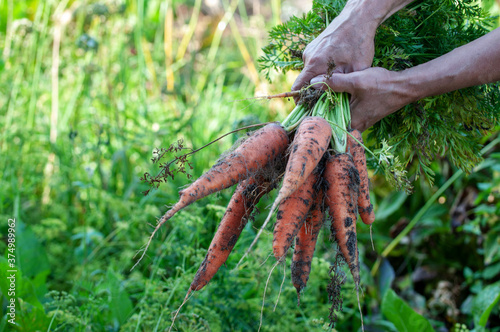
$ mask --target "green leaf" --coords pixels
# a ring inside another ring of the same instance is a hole
[[[491,232],[487,235],[484,247],[485,249],[484,259],[484,263],[487,265],[500,259],[500,240],[496,232]]]
[[[385,219],[391,215],[400,208],[407,198],[409,196],[403,192],[394,192],[388,196],[380,202],[380,204],[376,210],[376,220],[380,221],[381,220]]]
[[[485,327],[489,317],[492,310],[496,305],[500,299],[500,283],[496,283],[486,287],[480,292],[478,294],[473,301],[472,310],[474,316],[474,320],[476,327],[477,325]]]
[[[434,331],[434,330],[428,320],[416,312],[405,302],[400,298],[397,295],[392,289],[388,289],[383,299],[382,304],[382,312],[385,317],[394,324],[398,331],[403,332],[419,332]]]
[[[30,303],[19,300],[19,310],[16,314],[16,323],[18,326],[19,331],[46,331],[50,324],[51,318],[47,316],[44,310],[38,306],[34,306]]]
[[[26,227],[24,223],[18,221],[16,224],[16,242],[17,264],[22,271],[24,276],[29,277],[34,277],[43,272],[50,269],[48,260],[45,249],[41,244],[32,230]]]
[[[380,275],[379,282],[379,287],[381,296],[384,297],[386,293],[391,287],[393,280],[394,282],[395,276],[395,272],[393,268],[387,259],[384,259],[382,262],[379,275]]]
[[[488,280],[491,279],[495,278],[496,276],[500,274],[500,262],[499,262],[486,267],[484,268],[482,275],[483,273],[483,278]]]
[[[43,296],[47,292],[46,279],[50,272],[49,270],[42,271],[33,278],[27,278],[19,268],[15,269],[15,273],[9,271],[13,271],[9,266],[7,259],[0,257],[0,291],[6,298],[9,293],[10,280],[6,278],[15,274],[15,298],[19,301],[20,299],[29,304],[40,309],[44,309],[40,301],[43,300]]]
[[[125,323],[133,309],[133,306],[129,296],[121,282],[115,272],[110,269],[107,272],[107,280],[106,285],[111,295],[109,306],[114,318],[121,324]]]

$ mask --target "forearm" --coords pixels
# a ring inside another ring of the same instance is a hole
[[[497,29],[478,39],[454,50],[440,57],[421,65],[403,71],[399,79],[403,80],[411,102],[418,100],[425,97],[437,95],[464,88],[493,82],[500,81],[500,28]]]
[[[376,28],[391,16],[398,11],[415,0],[349,0],[340,15],[348,15],[357,24],[362,24],[362,26],[367,27],[375,33]]]

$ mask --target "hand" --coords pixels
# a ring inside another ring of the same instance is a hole
[[[335,65],[333,73],[348,73],[365,69],[371,66],[374,54],[374,36],[376,28],[369,24],[356,24],[356,20],[352,16],[350,10],[344,10],[322,33],[307,46],[303,54],[304,68],[297,78],[292,87],[292,91],[299,90],[304,86],[308,84],[311,79],[317,76],[327,74],[330,65],[333,60]]]
[[[425,63],[399,72],[391,71],[381,68],[371,68],[346,74],[333,73],[328,79],[323,75],[312,78],[311,83],[325,82],[336,92],[347,92],[352,95],[350,99],[351,115],[351,127],[363,131],[384,117],[400,109],[406,105],[426,97],[438,95],[467,87],[500,81],[500,67],[497,62],[500,57],[500,27],[485,35],[444,55]],[[315,87],[324,89],[324,84],[317,84]]]
[[[303,54],[304,68],[297,78],[292,87],[292,91],[299,90],[310,82],[311,78],[329,73],[329,68],[332,61],[336,64],[333,73],[348,73],[365,69],[371,66],[374,54],[374,39],[376,30],[381,23],[413,0],[349,0],[341,12],[320,35],[307,46]]]
[[[323,75],[312,78],[311,83],[325,82],[329,86],[336,92],[348,92],[351,96],[350,100],[351,116],[351,127],[362,132],[377,122],[384,117],[400,109],[406,105],[414,101],[416,98],[409,86],[408,81],[405,77],[405,72],[397,72],[391,71],[381,68],[369,68],[364,70],[345,74],[334,74],[328,79]],[[326,87],[322,84],[317,84],[316,87],[324,89]]]

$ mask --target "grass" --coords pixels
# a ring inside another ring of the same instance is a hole
[[[236,1],[223,1],[219,15],[205,15],[200,1],[187,2],[147,0],[121,2],[108,0],[81,2],[48,0],[0,1],[0,42],[4,45],[0,62],[0,201],[1,233],[7,233],[6,219],[16,218],[17,300],[17,331],[159,331],[169,327],[173,312],[178,308],[204,255],[232,192],[228,190],[192,205],[169,222],[154,240],[144,261],[133,272],[134,256],[146,240],[156,219],[177,199],[177,190],[191,180],[181,175],[144,197],[141,193],[149,187],[139,180],[144,172],[157,173],[157,166],[149,162],[154,148],[166,147],[181,138],[186,146],[196,148],[241,125],[283,119],[293,105],[285,101],[235,101],[243,98],[286,91],[293,81],[293,76],[282,77],[271,87],[258,74],[254,63],[268,27],[279,20],[280,2],[276,0],[259,9]],[[265,282],[271,267],[271,232],[265,233],[256,249],[238,270],[233,269],[263,221],[263,213],[243,233],[227,263],[205,289],[191,297],[179,315],[175,328],[181,331],[254,331],[259,323]],[[397,275],[408,282],[394,281],[399,289],[412,290],[416,287],[407,281],[415,265],[432,262],[469,268],[477,277],[460,279],[473,296],[481,291],[481,286],[497,280],[485,277],[481,248],[472,243],[478,233],[489,239],[495,228],[493,215],[475,213],[485,217],[459,235],[471,253],[462,264],[459,257],[445,264],[433,247],[425,248],[425,240],[457,246],[446,223],[447,209],[435,203],[423,218],[424,235],[412,233],[421,242],[415,246],[398,246],[381,266],[381,273],[398,266]],[[334,254],[326,231],[322,233],[307,290],[301,297],[301,307],[296,307],[296,295],[287,268],[279,304],[273,309],[283,281],[283,266],[278,266],[270,280],[263,313],[263,331],[301,330],[320,331],[326,329],[329,306],[325,290],[329,280],[328,272]],[[374,196],[382,218],[373,235],[379,253],[390,241],[389,228],[409,213],[414,215],[433,190],[423,183],[417,185],[418,194],[396,200],[387,185],[374,176]],[[362,282],[365,286],[365,323],[373,327],[392,326],[380,313],[381,281],[370,276],[369,270],[378,255],[370,250],[369,229],[361,227],[359,236],[362,264]],[[191,160],[193,177],[201,175],[238,137],[231,136],[197,153]],[[344,311],[339,314],[337,330],[357,330],[360,325],[353,285],[349,277],[344,288]],[[497,203],[497,181],[482,189],[495,197],[492,205],[487,194],[478,203],[490,208]],[[0,331],[8,331],[6,297],[2,297]],[[6,260],[0,259],[0,290],[6,295]],[[484,182],[498,170],[491,165],[470,183]],[[471,184],[460,181],[449,195],[449,202]],[[487,250],[490,267],[499,261],[493,244]],[[442,184],[447,180],[446,163],[436,165]],[[426,316],[443,320],[444,315],[426,308]],[[266,211],[273,198],[268,197],[259,204],[260,211]],[[5,237],[0,242],[0,252],[8,255]],[[472,321],[472,312],[455,319]]]

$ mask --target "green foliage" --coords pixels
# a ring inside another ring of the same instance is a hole
[[[434,331],[429,321],[414,311],[409,305],[399,298],[395,292],[390,288],[385,294],[382,301],[382,312],[394,325],[398,331],[412,332],[423,331]]]
[[[500,123],[500,89],[498,83],[464,89],[438,96],[425,98],[409,105],[376,123],[370,130],[368,145],[375,150],[381,148],[385,139],[390,146],[397,146],[397,153],[403,165],[414,164],[410,175],[418,176],[423,174],[432,182],[435,174],[429,166],[437,156],[448,156],[454,165],[467,172],[481,161],[479,153],[482,139],[487,134],[495,131],[495,127]],[[416,1],[390,18],[379,27],[375,39],[375,54],[373,65],[383,67],[390,70],[402,70],[428,61],[480,37],[491,29],[493,21],[477,2],[472,0],[455,1],[427,0]],[[270,33],[270,44],[264,48],[264,54],[259,60],[264,73],[269,79],[269,72],[273,69],[284,71],[302,68],[301,54],[307,44],[315,38],[342,9],[345,1],[322,0],[313,2],[313,10],[301,17],[293,17],[287,22],[272,29]]]
[[[500,299],[500,283],[496,283],[488,286],[483,289],[475,298],[473,302],[472,309],[474,315],[476,327],[477,325],[479,331],[481,327],[485,328],[489,317],[492,311],[497,305]]]

